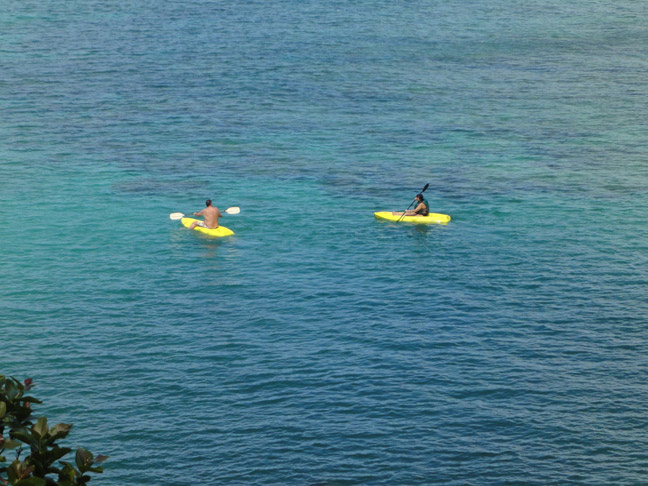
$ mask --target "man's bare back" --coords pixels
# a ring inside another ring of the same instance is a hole
[[[197,224],[204,223],[200,225],[211,229],[218,228],[218,218],[222,217],[220,210],[216,207],[212,205],[212,201],[207,199],[206,204],[207,207],[199,212],[193,212],[194,216],[204,216],[204,222],[196,222],[192,223],[190,229],[193,229]]]

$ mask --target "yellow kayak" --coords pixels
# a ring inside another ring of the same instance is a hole
[[[195,226],[194,230],[202,233],[212,237],[222,237],[227,236],[234,235],[234,232],[228,228],[222,226],[212,229],[206,228],[199,226]],[[199,220],[192,218],[182,218],[181,222],[186,228],[190,227],[192,223]]]
[[[452,219],[449,215],[434,213],[430,213],[426,216],[405,216],[401,217],[402,212],[395,215],[390,211],[381,211],[379,212],[374,212],[374,216],[378,219],[381,219],[396,222],[400,220],[400,222],[404,222],[424,224],[446,224]]]

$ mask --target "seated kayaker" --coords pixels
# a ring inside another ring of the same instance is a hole
[[[428,202],[424,198],[422,194],[417,194],[416,199],[418,202],[417,206],[411,210],[406,210],[404,214],[405,216],[429,216],[429,206]],[[392,212],[393,215],[399,215],[403,214],[402,212]]]
[[[212,201],[207,199],[206,204],[206,208],[198,212],[193,213],[194,216],[203,216],[205,221],[197,221],[192,223],[189,229],[193,229],[197,226],[212,229],[219,227],[218,220],[222,215],[218,208],[212,205]]]

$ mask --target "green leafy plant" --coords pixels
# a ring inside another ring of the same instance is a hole
[[[47,418],[43,416],[36,419],[33,415],[32,404],[41,404],[40,400],[26,394],[32,387],[33,383],[31,377],[22,383],[14,378],[0,375],[0,484],[15,486],[84,486],[92,479],[87,473],[103,473],[102,468],[96,465],[106,460],[107,456],[94,457],[92,453],[81,447],[76,450],[74,463],[61,460],[74,450],[59,446],[57,441],[66,438],[73,425],[60,423],[49,428]],[[10,454],[16,455],[12,462],[6,456]],[[27,455],[21,460],[24,451]]]

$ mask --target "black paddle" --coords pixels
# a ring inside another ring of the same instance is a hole
[[[411,208],[411,207],[417,199],[415,198],[405,211],[403,211],[403,213],[397,221],[398,222],[405,216],[405,212]],[[420,192],[419,194],[421,194],[425,192],[429,186],[429,183],[424,186],[424,187]]]

